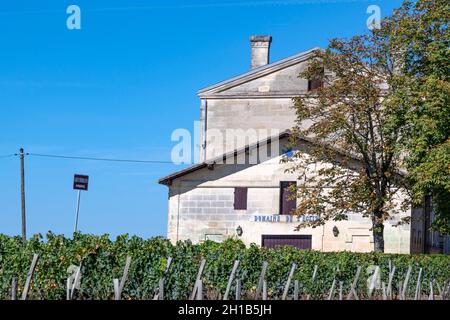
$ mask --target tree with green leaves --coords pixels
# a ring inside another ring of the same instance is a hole
[[[406,2],[388,18],[383,19],[380,28],[350,39],[333,39],[326,50],[317,50],[308,67],[299,77],[322,83],[319,88],[294,99],[297,116],[297,122],[291,141],[294,145],[303,137],[316,140],[308,148],[308,154],[298,152],[286,161],[292,161],[290,172],[299,172],[299,182],[296,188],[298,200],[297,214],[320,214],[320,220],[303,224],[298,227],[323,225],[328,220],[347,220],[350,214],[360,214],[371,219],[375,252],[384,252],[384,222],[411,206],[410,190],[416,200],[420,193],[448,187],[448,177],[443,177],[449,169],[448,154],[448,117],[450,113],[442,114],[448,106],[448,85],[440,81],[443,66],[448,63],[448,46],[444,49],[440,41],[418,49],[419,41],[428,41],[420,33],[426,29],[435,36],[448,31],[442,24],[442,15],[449,15],[441,11],[444,1],[423,0],[414,4]],[[426,20],[422,28],[414,30],[417,40],[408,33],[413,22],[420,24],[420,19]],[[423,82],[416,82],[424,72],[433,74],[427,83],[429,87],[422,87]],[[434,114],[440,118],[424,124],[423,118]],[[397,220],[399,224],[409,222],[410,217],[405,216]],[[417,58],[422,56],[422,61],[417,65]],[[436,86],[442,86],[441,90],[434,90]],[[317,169],[317,163],[325,164]],[[426,183],[423,174],[428,174]],[[432,154],[430,148],[436,148]]]
[[[407,1],[387,22],[386,34],[393,45],[401,49],[403,56],[403,67],[400,73],[396,75],[390,95],[393,103],[404,106],[397,115],[397,121],[404,124],[402,128],[404,138],[403,143],[405,147],[405,164],[408,170],[414,204],[420,205],[425,196],[431,196],[433,200],[433,206],[436,216],[433,227],[443,234],[450,234],[450,81],[450,36],[448,25],[450,18],[450,3],[445,0],[420,0],[415,2]]]

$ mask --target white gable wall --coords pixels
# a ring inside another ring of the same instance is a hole
[[[258,94],[262,93],[281,94],[304,92],[308,89],[308,80],[299,78],[299,74],[306,70],[307,62],[300,62],[296,64],[258,78],[233,87],[219,93],[220,95],[233,94]]]

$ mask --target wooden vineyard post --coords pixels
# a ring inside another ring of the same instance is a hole
[[[242,285],[242,281],[239,279],[237,279],[236,282],[236,300],[241,300],[241,295]]]
[[[447,300],[447,296],[450,292],[450,284],[448,285],[447,286],[447,281],[444,281],[444,283],[442,289],[442,300]]]
[[[164,287],[165,281],[170,270],[170,268],[172,264],[172,257],[169,257],[167,261],[166,269],[164,271],[163,275],[160,279],[158,283],[158,287],[157,292],[154,297],[153,300],[164,300]]]
[[[396,268],[394,265],[391,270],[391,268],[390,269],[391,271],[390,272],[388,282],[387,289],[387,293],[386,291],[387,296],[391,301],[393,297],[392,287],[392,283]]]
[[[347,296],[347,300],[349,300],[354,296],[356,300],[359,300],[356,290],[358,281],[359,279],[362,267],[358,265],[356,274],[351,286],[349,294]]]
[[[434,284],[435,283],[439,293],[439,296],[440,300],[447,300],[446,296],[447,296],[449,290],[447,290],[447,288],[450,289],[450,287],[448,284],[448,280],[444,281],[442,288],[437,280],[434,280]]]
[[[293,263],[290,270],[287,281],[285,285],[284,291],[282,296],[282,300],[286,300],[289,290],[292,279],[295,271],[297,267],[298,266],[294,263]]]
[[[75,275],[73,279],[73,283],[71,278],[70,276],[67,280],[68,290],[68,300],[72,300],[74,296],[75,289],[79,288],[80,281],[81,275],[82,262],[80,262],[80,264],[77,269],[75,273]]]
[[[318,269],[318,265],[316,265],[315,264],[313,273],[312,277],[312,281],[314,281],[317,275]]]
[[[158,290],[157,299],[160,300],[164,300],[164,278],[161,278],[159,281],[158,286]]]
[[[318,265],[315,265],[314,268],[312,276],[311,286],[313,286],[314,283],[317,275],[318,269]],[[311,294],[308,294],[306,298],[308,300],[310,300]]]
[[[131,257],[129,256],[127,256],[124,271],[120,283],[118,279],[113,279],[113,282],[115,294],[115,300],[120,300],[123,289],[128,276],[129,269],[131,262]]]
[[[11,295],[11,300],[16,300],[17,298],[18,279],[16,276],[13,276],[12,280]]]
[[[327,300],[332,300],[332,299],[334,292],[336,284],[336,278],[334,277],[331,288],[330,289]]]
[[[446,280],[445,282],[444,280],[443,291],[443,300],[448,300],[450,296],[450,281]]]
[[[380,270],[379,266],[376,266],[375,268],[374,275],[373,273],[369,288],[368,295],[369,299],[370,299],[376,287],[376,283],[380,272]]]
[[[444,281],[442,288],[441,296],[441,300],[445,300],[447,299],[446,295],[447,297],[447,281]]]
[[[118,293],[119,291],[119,279],[116,278],[114,279],[113,280],[114,294],[115,300],[120,300],[120,297]]]
[[[449,295],[450,295],[450,280],[446,280],[444,283],[443,294],[443,300],[447,300]]]
[[[128,277],[129,268],[131,263],[131,257],[127,255],[126,262],[122,278],[120,282],[119,289],[120,290],[119,293],[121,295],[122,292],[126,281]],[[119,297],[120,300],[120,296]]]
[[[263,283],[265,279],[265,274],[267,270],[268,266],[268,262],[266,261],[264,261],[262,266],[262,270],[259,279],[255,295],[255,300],[258,300],[259,297],[263,288]]]
[[[71,300],[73,299],[74,295],[75,289],[80,289],[81,273],[82,263],[81,261],[76,274],[75,277],[71,292]]]
[[[32,278],[33,275],[37,264],[39,259],[39,255],[38,254],[34,254],[30,268],[27,274],[27,277],[23,292],[22,293],[21,300],[26,300],[30,286]]]
[[[70,294],[71,280],[69,276],[66,281],[66,300],[70,300]]]
[[[206,261],[203,257],[200,264],[200,265],[195,282],[193,290],[190,296],[189,300],[194,300],[195,296],[196,298],[197,289],[198,289],[197,287],[202,277],[204,269],[206,264]]]
[[[429,282],[430,292],[428,300],[434,300],[434,295],[433,284],[433,280],[430,280]]]
[[[415,294],[415,300],[420,300],[421,298],[421,282],[422,268],[420,268],[419,271],[416,287]]]
[[[239,266],[240,262],[239,260],[236,260],[234,263],[232,271],[229,278],[223,300],[228,300],[229,292],[230,294],[232,284],[234,280],[237,270]]]
[[[441,300],[443,300],[443,293],[441,288],[438,282],[435,280],[435,283],[438,290],[438,295]]]
[[[263,282],[262,291],[262,300],[267,300],[267,282],[264,278]]]
[[[196,295],[196,300],[203,300],[203,283],[201,279],[199,280],[197,280],[197,283],[196,288],[197,286]]]
[[[411,274],[412,268],[411,264],[408,268],[406,276],[402,286],[401,297],[402,300],[406,300],[408,285]]]
[[[447,300],[447,296],[450,290],[450,282],[447,280],[445,280],[443,285],[442,292],[442,300]]]
[[[294,282],[294,289],[293,300],[299,300],[299,282],[300,281],[296,280]]]

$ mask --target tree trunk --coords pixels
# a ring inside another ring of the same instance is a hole
[[[374,252],[384,252],[384,225],[382,222],[378,222],[374,221],[373,224],[373,228],[374,248]],[[377,218],[373,219],[376,220],[376,219]]]

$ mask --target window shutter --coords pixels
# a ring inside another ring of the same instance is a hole
[[[323,87],[323,83],[322,79],[310,79],[308,82],[308,91],[313,91],[319,89],[319,88]],[[322,75],[324,74],[324,70],[321,71]]]
[[[296,185],[296,181],[282,181],[280,184],[280,214],[284,215],[288,215],[292,214],[292,211],[296,209],[297,203],[296,198],[290,189],[292,185]]]
[[[281,246],[291,246],[295,247],[299,249],[312,249],[312,235],[262,235],[262,246],[269,248],[275,248]]]
[[[323,86],[323,82],[319,79],[313,79],[308,81],[308,91],[313,91],[318,89],[322,87]]]
[[[236,187],[234,193],[234,209],[237,210],[246,210],[247,208],[247,198],[248,188],[242,187]]]

